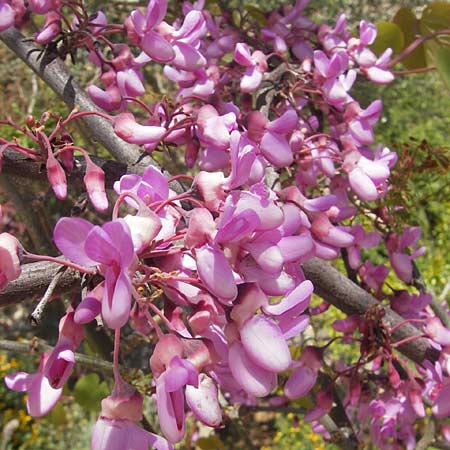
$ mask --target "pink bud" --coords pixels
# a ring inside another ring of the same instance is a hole
[[[86,161],[86,173],[83,179],[90,199],[95,208],[99,211],[103,212],[108,209],[108,200],[105,191],[105,175],[103,170],[87,158]]]
[[[46,17],[46,19],[43,27],[35,36],[35,41],[41,45],[45,45],[53,40],[57,36],[58,36],[61,31],[61,23],[60,16],[55,12],[49,12]]]
[[[220,405],[218,400],[217,387],[211,378],[203,373],[199,375],[199,383],[198,388],[187,384],[185,393],[187,403],[197,419],[198,419],[208,426],[215,427],[219,426],[222,420],[222,414]]]
[[[20,259],[19,260],[20,243],[16,238],[8,233],[0,233],[0,290],[2,290],[9,282],[18,278],[21,272]]]
[[[66,175],[63,169],[52,153],[49,150],[49,153],[46,165],[48,179],[56,196],[60,200],[64,200],[67,196],[67,186]]]

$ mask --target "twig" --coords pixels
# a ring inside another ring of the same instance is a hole
[[[4,290],[0,292],[0,307],[22,302],[29,300],[36,296],[41,296],[43,295],[61,267],[59,264],[47,262],[39,262],[22,265],[22,272],[19,278],[8,284]],[[81,290],[81,278],[80,273],[72,269],[68,269],[60,277],[57,284],[54,289],[54,294],[57,294]]]
[[[98,107],[94,104],[88,95],[75,80],[63,61],[54,54],[23,40],[24,36],[16,28],[12,27],[0,33],[0,39],[42,79],[72,110],[75,106],[79,106],[81,111],[99,111]],[[137,162],[141,154],[139,147],[125,142],[116,135],[110,122],[103,118],[93,115],[80,119],[90,133],[92,141],[101,143],[118,161],[128,164],[133,164]]]
[[[34,340],[28,343],[11,341],[9,340],[0,340],[0,349],[7,351],[21,353],[30,353],[35,351],[46,352],[52,351],[54,347],[48,345],[38,340]],[[80,353],[75,353],[75,358],[76,362],[86,367],[113,375],[113,367],[112,363],[95,357],[91,357]]]
[[[34,310],[30,315],[30,319],[33,325],[41,325],[41,319],[42,315],[56,288],[62,276],[67,268],[65,267],[61,267],[52,280],[43,296]]]

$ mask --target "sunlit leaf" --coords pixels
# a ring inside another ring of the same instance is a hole
[[[435,64],[439,74],[449,90],[450,88],[450,47],[441,47],[437,49],[435,56]]]
[[[384,21],[376,23],[377,31],[377,36],[375,41],[371,47],[374,52],[378,55],[382,54],[387,48],[392,48],[394,56],[402,50],[404,46],[404,37],[402,31],[399,26],[393,23],[389,22],[382,22]]]
[[[424,37],[438,31],[450,28],[450,3],[444,2],[435,2],[430,4],[424,9],[420,23],[420,32]],[[435,55],[438,49],[443,46],[450,46],[450,35],[441,35],[425,42],[425,54],[428,65],[433,65]]]
[[[220,438],[214,435],[211,436],[198,439],[196,443],[196,448],[200,450],[225,450],[225,447],[223,443],[220,439]]]
[[[100,401],[109,394],[109,389],[104,381],[100,383],[98,375],[93,373],[81,377],[74,386],[73,395],[77,403],[87,410],[92,411],[96,411],[100,409]]]
[[[260,26],[265,26],[267,22],[266,18],[262,10],[256,6],[254,5],[247,5],[245,8],[248,14],[254,19],[255,19]]]
[[[402,30],[404,38],[404,48],[410,45],[416,38],[416,36],[420,34],[419,21],[411,9],[412,8],[403,7],[399,9],[394,17],[393,22]],[[408,69],[414,69],[426,67],[425,50],[424,45],[422,44],[409,54],[409,55],[402,59],[402,64]]]
[[[66,413],[64,408],[61,402],[59,402],[46,417],[46,418],[52,425],[57,426],[61,426],[67,424],[68,421]]]

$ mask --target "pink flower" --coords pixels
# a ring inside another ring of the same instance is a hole
[[[57,388],[53,388],[49,380],[44,373],[44,368],[49,357],[49,353],[43,353],[41,359],[37,373],[33,374],[29,374],[25,372],[18,372],[5,376],[5,382],[8,388],[20,392],[28,391],[27,402],[27,410],[30,415],[34,417],[40,417],[46,415],[56,404],[59,400],[62,394],[62,386]]]
[[[9,282],[15,280],[20,276],[21,270],[19,255],[21,247],[19,242],[15,237],[8,233],[0,233],[0,290],[4,289]]]
[[[14,25],[14,21],[15,17],[13,8],[11,6],[8,2],[4,1],[0,1],[0,32],[4,31]]]
[[[236,62],[241,65],[247,67],[247,68],[240,82],[240,88],[242,92],[254,92],[259,86],[262,81],[264,73],[269,69],[266,60],[266,56],[261,51],[257,50],[251,53],[247,44],[243,43],[236,43],[234,58]]]
[[[390,234],[386,241],[386,247],[387,247],[391,264],[398,278],[407,283],[411,282],[413,274],[413,259],[421,255],[425,252],[426,248],[422,247],[418,248],[417,242],[421,233],[421,227],[407,227],[401,236],[399,236],[395,233]],[[412,247],[413,251],[410,253],[406,252],[407,247]]]
[[[61,218],[54,228],[54,241],[59,250],[67,257],[78,264],[90,267],[99,266],[101,272],[105,278],[105,287],[102,302],[102,314],[109,327],[116,329],[124,325],[128,318],[131,305],[131,287],[130,272],[135,261],[135,256],[131,234],[128,226],[122,218],[106,223],[102,227],[94,226],[82,218]]]
[[[102,409],[101,414],[94,427],[91,439],[91,450],[148,450],[149,447],[159,450],[173,450],[173,447],[163,438],[155,434],[146,431],[139,427],[135,422],[142,419],[142,406],[143,400],[142,396],[129,386],[122,382],[124,386],[115,389],[112,395],[102,400]]]
[[[104,172],[100,167],[93,163],[90,158],[86,158],[86,172],[83,180],[86,186],[87,192],[91,201],[94,206],[98,211],[103,212],[108,209],[108,201],[105,190],[105,176]]]

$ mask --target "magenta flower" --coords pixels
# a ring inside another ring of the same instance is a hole
[[[159,450],[173,450],[173,447],[163,438],[155,434],[146,431],[139,427],[135,422],[142,420],[142,409],[143,397],[130,387],[121,386],[119,389],[115,388],[115,392],[110,396],[102,400],[102,409],[101,414],[94,427],[91,439],[91,450],[148,450],[149,447]]]
[[[128,318],[131,305],[131,286],[130,273],[136,258],[133,247],[133,243],[128,225],[122,218],[107,223],[101,227],[95,226],[81,218],[61,218],[54,228],[54,241],[59,250],[67,257],[78,264],[90,267],[98,266],[100,272],[105,276],[105,285],[102,302],[102,314],[109,327],[116,329],[124,325]]]
[[[204,423],[206,425],[212,427],[218,427],[222,421],[222,411],[218,399],[218,393],[217,386],[213,380],[202,372],[199,376],[198,388],[193,385],[186,385],[185,395],[187,404],[197,419]]]
[[[333,54],[330,59],[321,49],[314,51],[314,61],[316,78],[322,89],[325,98],[330,104],[339,108],[343,106],[352,99],[348,93],[353,84],[356,79],[356,70],[349,70],[346,75],[344,74],[348,68],[349,62],[348,54],[344,51],[339,51]]]
[[[59,400],[62,394],[63,387],[53,388],[49,380],[44,373],[44,369],[49,357],[49,353],[43,353],[42,355],[37,373],[31,374],[24,372],[18,372],[5,376],[5,382],[8,388],[17,391],[22,392],[27,391],[27,410],[30,415],[34,417],[40,417],[49,413]]]
[[[0,1],[0,32],[4,31],[14,25],[15,16],[14,11],[14,10],[9,3],[10,2],[4,1]]]
[[[21,272],[21,268],[19,254],[21,246],[19,242],[15,237],[8,233],[0,233],[0,290],[4,289],[9,282],[18,278]]]
[[[286,167],[291,165],[293,161],[293,153],[287,137],[292,133],[297,126],[298,122],[297,114],[294,110],[289,109],[276,119],[270,122],[261,112],[257,111],[251,112],[248,117],[248,136],[258,144],[264,157],[272,164],[276,167]]]
[[[411,282],[413,274],[413,259],[425,253],[426,247],[422,247],[418,248],[417,242],[421,233],[421,227],[407,227],[400,237],[396,233],[392,233],[387,239],[386,244],[388,251],[391,264],[398,278],[407,283]],[[409,247],[413,247],[413,251],[409,253],[406,249]]]
[[[234,58],[237,63],[247,68],[240,82],[240,88],[242,92],[254,92],[259,86],[262,81],[264,73],[269,69],[266,60],[267,58],[262,51],[256,50],[252,54],[247,44],[243,43],[237,43],[235,49]]]

